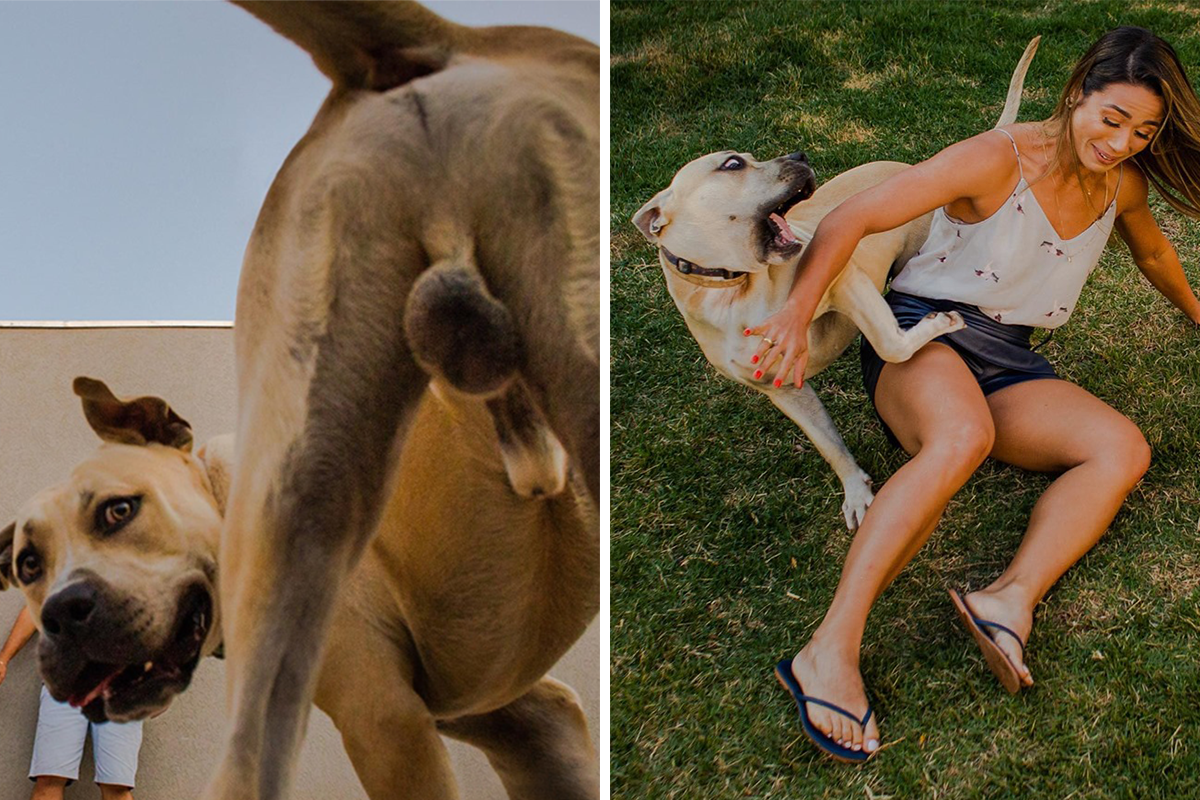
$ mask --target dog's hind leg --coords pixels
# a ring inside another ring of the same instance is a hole
[[[909,330],[901,330],[890,308],[870,279],[857,270],[847,270],[831,290],[831,305],[838,311],[850,317],[883,360],[894,363],[906,361],[924,345],[941,335],[962,329],[967,325],[957,312],[931,314]]]
[[[842,512],[848,529],[852,531],[857,529],[873,499],[871,479],[859,466],[847,447],[823,404],[809,383],[805,383],[801,389],[784,388],[767,391],[767,395],[780,410],[799,426],[834,470],[843,485],[844,493]]]
[[[594,800],[599,797],[597,761],[584,714],[574,691],[564,684],[546,676],[524,695],[508,705],[490,713],[440,721],[437,726],[445,735],[481,748],[498,774],[511,800]]]
[[[361,610],[362,601],[342,602],[335,614],[314,697],[316,705],[330,716],[341,734],[345,749],[368,796],[374,800],[447,800],[458,797],[447,753],[432,716],[412,687],[414,651],[406,633],[372,615],[364,616]],[[355,583],[363,579],[360,571]]]
[[[222,762],[208,798],[283,798],[313,695],[316,670],[333,603],[376,527],[411,414],[427,383],[427,377],[411,357],[401,325],[405,297],[426,261],[418,245],[386,232],[369,203],[354,201],[370,193],[350,193],[341,198],[330,188],[329,213],[305,229],[320,242],[335,243],[303,281],[272,281],[272,272],[289,264],[269,258],[272,241],[252,241],[239,292],[238,322],[235,327],[239,375],[238,453],[221,546],[221,589],[230,694],[231,728]]]

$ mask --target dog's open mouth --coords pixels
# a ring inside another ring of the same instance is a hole
[[[212,599],[206,589],[196,586],[189,590],[179,605],[173,636],[161,650],[149,657],[124,664],[89,662],[74,681],[68,700],[71,705],[80,709],[93,722],[107,721],[109,709],[133,710],[142,707],[163,706],[170,697],[186,688],[199,660],[203,646],[213,623]]]
[[[773,208],[767,210],[763,220],[765,247],[767,253],[773,252],[787,255],[802,247],[802,243],[797,237],[786,220],[786,214],[796,205],[812,196],[815,189],[815,180],[810,173],[806,177],[798,189]]]
[[[781,214],[777,212],[772,212],[766,221],[774,233],[771,242],[773,248],[781,250],[796,245],[799,241]]]

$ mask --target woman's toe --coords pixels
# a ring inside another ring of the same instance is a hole
[[[851,726],[852,735],[851,736],[851,748],[857,751],[861,749],[864,738],[862,728],[856,724]]]
[[[838,719],[835,724],[834,737],[835,741],[840,745],[844,747],[847,741],[850,737],[846,726],[843,720]]]
[[[831,736],[833,730],[829,716],[824,711],[814,712],[814,704],[809,703],[808,706],[810,719],[815,727],[827,737]]]
[[[878,749],[880,738],[879,730],[874,720],[873,716],[863,732],[863,751],[870,753]]]

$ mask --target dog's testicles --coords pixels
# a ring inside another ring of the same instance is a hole
[[[427,372],[458,390],[470,395],[487,396],[501,392],[516,375],[522,356],[520,339],[508,309],[490,294],[475,266],[465,259],[433,265],[416,281],[407,301],[404,320],[406,333],[414,357]]]
[[[555,496],[566,487],[568,457],[519,372],[524,352],[509,310],[491,295],[474,264],[464,259],[435,264],[420,276],[408,298],[405,315],[406,334],[415,359],[435,379],[464,394],[486,397],[511,487],[521,497]]]

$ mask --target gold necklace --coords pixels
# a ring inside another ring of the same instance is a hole
[[[1050,159],[1046,147],[1046,141],[1049,137],[1045,133],[1044,127],[1042,130],[1043,137],[1041,141],[1041,146],[1051,179],[1058,217],[1060,224],[1063,222],[1063,214],[1062,214],[1058,188],[1053,171],[1053,167],[1050,167]],[[1103,216],[1107,210],[1108,204],[1108,183],[1107,172],[1104,176],[1105,191],[1102,209],[1093,221],[1092,225]],[[1090,191],[1081,180],[1081,187],[1085,195],[1088,206],[1090,210],[1095,211],[1095,207],[1092,200]],[[1064,253],[1067,257],[1069,263],[1073,261],[1073,253]],[[1065,247],[1065,243],[1059,235],[1060,243]],[[1057,230],[1051,225],[1051,228],[1057,236]]]

